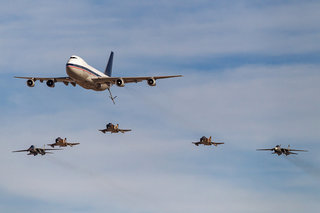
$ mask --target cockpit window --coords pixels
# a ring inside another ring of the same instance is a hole
[[[76,59],[76,57],[72,57],[74,56],[70,57],[70,59]]]

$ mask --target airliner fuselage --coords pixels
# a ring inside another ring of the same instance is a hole
[[[71,56],[66,65],[66,71],[67,75],[71,78],[78,84],[82,87],[86,89],[91,89],[97,91],[102,91],[108,89],[110,85],[106,84],[96,83],[92,80],[92,78],[101,77],[108,77],[108,76],[89,65],[81,58],[78,56],[73,56],[75,55]]]

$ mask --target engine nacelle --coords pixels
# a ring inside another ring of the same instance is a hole
[[[34,87],[35,85],[35,84],[34,80],[29,79],[29,81],[28,79],[26,83],[28,87]]]
[[[120,78],[116,80],[116,85],[120,87],[124,87],[125,85],[124,80],[121,78]]]
[[[151,78],[147,80],[148,85],[151,86],[156,86],[156,80],[153,78]]]
[[[52,79],[48,80],[47,79],[46,85],[47,83],[47,86],[52,88],[55,87],[55,83],[54,80],[50,80]]]

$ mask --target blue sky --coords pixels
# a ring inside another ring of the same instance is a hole
[[[162,1],[32,1],[18,1],[2,2],[0,10],[0,105],[2,112],[0,134],[1,147],[0,156],[0,212],[33,212],[42,208],[47,212],[114,212],[118,213],[203,212],[241,213],[260,212],[318,212],[320,193],[319,141],[320,135],[319,63],[320,45],[319,2],[314,1],[206,1]],[[65,64],[70,55],[77,54],[97,69],[104,70],[111,49],[114,53],[113,76],[131,76],[184,74],[183,78],[158,81],[156,87],[150,87],[145,83],[127,85],[123,88],[112,87],[113,94],[118,96],[116,106],[109,100],[107,92],[95,92],[61,84],[52,89],[39,83],[33,88],[28,88],[23,80],[13,79],[14,75],[65,76]],[[57,152],[53,155],[32,157],[10,151],[25,148],[32,144],[39,146],[52,142],[58,136],[82,143],[78,146]],[[278,157],[266,152],[255,152],[256,148],[272,147],[277,144],[307,149],[309,153],[302,153],[297,156]],[[104,135],[96,130],[104,127],[107,122],[119,123],[122,128],[133,128],[132,132],[122,135]],[[190,143],[204,135],[211,135],[227,144],[219,147],[195,147]]]

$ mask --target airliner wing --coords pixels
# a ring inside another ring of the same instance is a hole
[[[15,78],[26,79],[35,81],[39,80],[42,84],[43,81],[53,80],[55,82],[61,82],[76,83],[74,80],[69,77],[50,77],[46,78],[40,77],[19,77],[15,76]]]
[[[118,79],[122,79],[124,83],[136,83],[140,82],[144,80],[153,79],[157,80],[158,79],[172,78],[177,77],[182,77],[182,75],[173,75],[171,76],[161,76],[137,77],[102,77],[92,78],[93,81],[97,83],[109,83],[116,84],[116,82]]]

